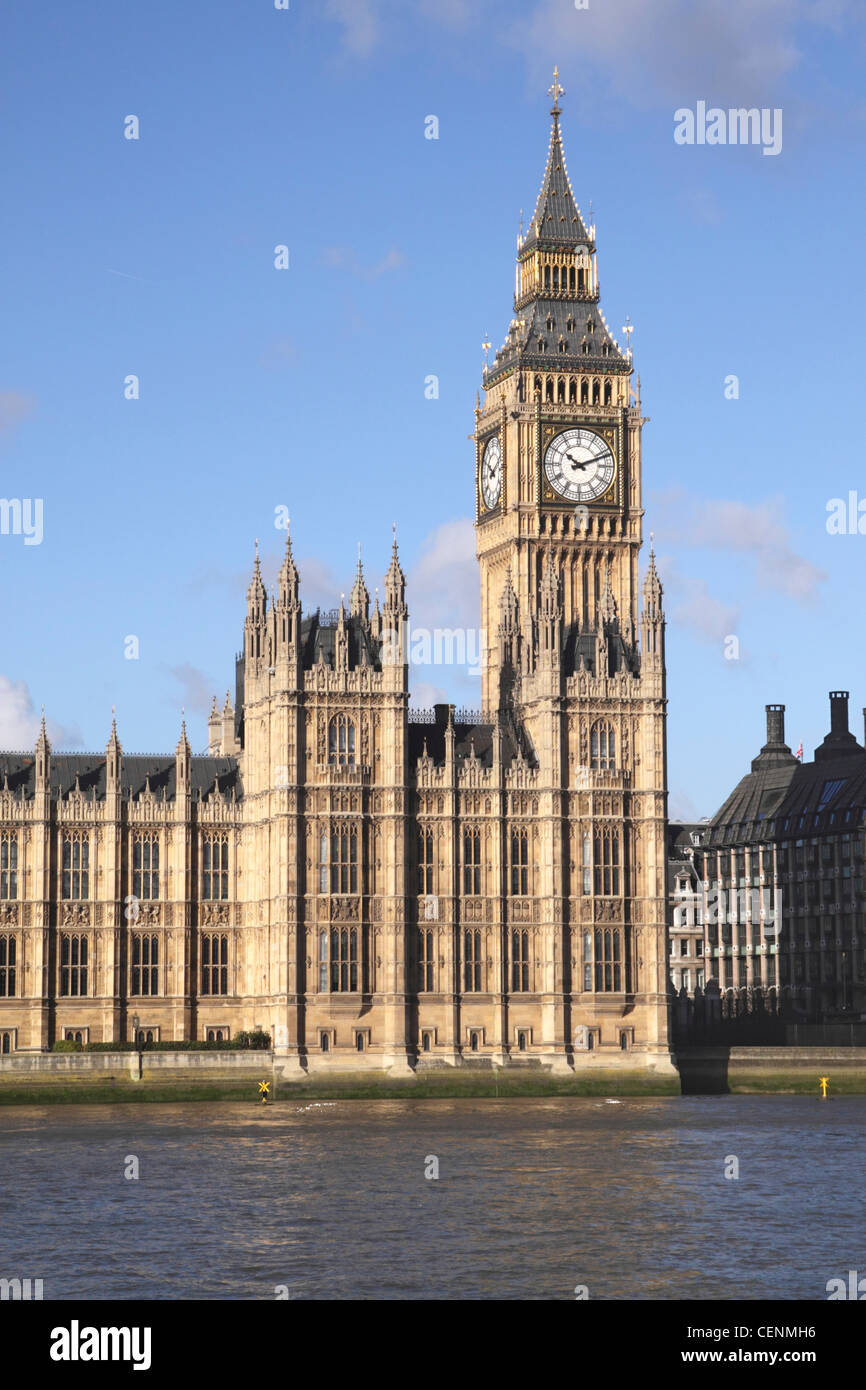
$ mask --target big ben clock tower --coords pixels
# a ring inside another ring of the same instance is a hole
[[[481,624],[486,645],[483,702],[491,716],[505,721],[531,750],[547,792],[543,806],[542,876],[554,958],[563,962],[548,1004],[558,1014],[554,1031],[575,1044],[667,1053],[667,971],[665,941],[666,781],[664,630],[661,588],[651,553],[640,605],[638,569],[642,539],[640,398],[632,383],[632,357],[614,340],[600,305],[594,228],[579,212],[566,167],[560,126],[562,89],[555,70],[549,153],[538,201],[527,231],[518,240],[514,313],[504,342],[483,372],[484,399],[476,404],[476,534],[481,573]]]

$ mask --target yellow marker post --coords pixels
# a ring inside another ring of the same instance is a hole
[[[822,1095],[822,1099],[827,1097],[829,1079],[828,1077],[819,1077],[819,1083],[821,1087]]]
[[[263,1105],[267,1103],[270,1083],[266,1081],[261,1081],[258,1083]]]

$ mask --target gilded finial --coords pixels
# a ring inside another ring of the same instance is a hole
[[[552,96],[554,103],[551,114],[558,116],[560,109],[558,102],[559,97],[566,92],[559,82],[558,66],[555,66],[553,76],[554,78],[553,83],[548,90],[548,94]]]

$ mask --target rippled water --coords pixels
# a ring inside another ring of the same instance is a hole
[[[290,1298],[451,1299],[564,1299],[586,1284],[591,1298],[824,1299],[827,1279],[866,1267],[864,1098],[716,1097],[709,1098],[488,1100],[292,1103],[257,1109],[244,1104],[0,1109],[0,1276],[42,1278],[47,1298],[273,1299],[277,1285],[287,1285]],[[128,1155],[139,1158],[140,1180],[123,1178]],[[729,1154],[739,1158],[739,1180],[723,1177]],[[439,1180],[424,1178],[427,1156],[439,1158]]]

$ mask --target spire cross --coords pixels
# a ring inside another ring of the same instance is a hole
[[[482,348],[485,353],[485,365],[489,365],[489,352],[491,347],[491,343],[489,339],[489,333],[486,333],[484,342],[482,344]]]
[[[632,354],[631,345],[631,336],[634,331],[634,327],[631,323],[630,318],[627,314],[625,326],[624,324],[622,330],[627,336],[627,349],[628,355],[631,359]]]
[[[558,100],[560,95],[565,95],[565,90],[558,81],[558,66],[554,66],[554,81],[547,93],[553,97],[554,105],[554,111],[559,111]]]

